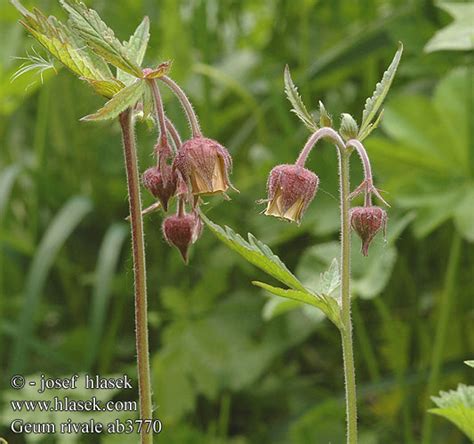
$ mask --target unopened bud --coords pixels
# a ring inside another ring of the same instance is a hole
[[[167,211],[169,200],[176,194],[177,180],[176,174],[169,168],[168,180],[165,181],[158,167],[153,167],[148,169],[143,173],[142,180],[144,187],[148,189],[153,196],[159,200],[164,210]]]
[[[387,219],[387,214],[382,208],[375,206],[369,206],[365,207],[355,207],[350,210],[350,222],[352,227],[362,240],[362,246],[361,251],[364,256],[368,256],[368,249],[371,242],[380,229],[383,228],[384,234],[385,234]]]
[[[202,222],[198,215],[195,212],[190,214],[168,216],[163,222],[162,228],[164,237],[168,244],[175,247],[179,250],[184,261],[187,265],[188,259],[189,247],[198,239],[202,232],[203,227]]]
[[[308,206],[314,197],[318,187],[319,179],[317,175],[311,171],[301,166],[287,164],[283,164],[273,168],[270,173],[267,184],[268,197],[267,202],[268,202],[265,214],[293,221],[299,224]]]

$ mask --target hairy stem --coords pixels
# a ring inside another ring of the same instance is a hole
[[[167,145],[167,134],[166,119],[162,100],[160,92],[157,83],[156,79],[149,79],[148,82],[151,89],[154,102],[155,108],[156,117],[159,131],[160,144],[163,146]]]
[[[345,384],[346,412],[347,430],[347,444],[357,444],[357,407],[355,373],[352,331],[351,309],[350,286],[350,257],[351,253],[350,222],[349,218],[350,202],[349,196],[350,192],[349,161],[350,153],[347,149],[339,149],[340,190],[341,220],[341,293],[343,329],[341,331],[343,353]]]
[[[455,230],[450,250],[445,278],[444,288],[438,306],[438,318],[434,340],[431,363],[430,373],[428,379],[427,392],[429,396],[434,395],[439,388],[439,380],[442,361],[445,348],[450,318],[452,303],[455,297],[455,285],[461,257],[461,249],[462,239],[459,233]],[[424,417],[422,431],[422,444],[430,444],[432,441],[432,423],[433,415],[426,411]]]
[[[123,143],[128,190],[133,257],[135,289],[135,314],[136,336],[137,365],[140,411],[140,419],[145,420],[152,420],[152,404],[149,357],[147,310],[146,271],[143,225],[141,210],[141,200],[139,184],[139,174],[134,132],[134,125],[130,108],[121,114],[119,118],[122,130]],[[153,434],[147,432],[144,426],[141,433],[141,444],[153,444]]]
[[[322,138],[330,138],[340,149],[344,149],[344,143],[342,139],[336,131],[329,127],[323,127],[314,132],[309,138],[302,150],[300,154],[295,163],[298,166],[304,167],[305,164],[310,152],[317,142]]]
[[[347,147],[355,148],[361,160],[363,166],[364,176],[364,180],[362,184],[352,193],[351,197],[355,197],[359,192],[364,191],[364,206],[372,206],[372,193],[386,205],[390,206],[383,198],[373,184],[373,179],[370,161],[366,150],[363,144],[359,140],[355,139],[350,139],[346,144]]]
[[[176,151],[180,149],[182,142],[181,138],[176,128],[172,122],[167,117],[165,120],[167,130],[173,141]]]
[[[370,161],[367,153],[363,145],[358,139],[352,139],[347,142],[346,146],[355,148],[361,160],[363,166],[364,176],[365,180],[371,184],[373,183],[372,171]]]
[[[197,116],[194,110],[192,105],[187,96],[178,84],[171,79],[167,76],[163,76],[158,79],[162,81],[172,90],[172,92],[176,95],[180,102],[185,112],[191,127],[193,137],[202,137],[202,134]]]
[[[164,108],[162,99],[161,95],[156,79],[150,79],[149,82],[152,93],[153,98],[155,107],[156,118],[158,125],[160,142],[162,146],[168,145],[168,134],[173,142],[175,152],[179,149],[182,143],[181,139],[177,130],[172,121],[165,116]]]

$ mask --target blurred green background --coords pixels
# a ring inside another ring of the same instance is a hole
[[[382,126],[366,141],[377,184],[390,204],[388,242],[377,237],[367,260],[359,254],[359,241],[354,237],[354,315],[361,444],[419,443],[426,409],[434,406],[428,396],[473,380],[473,371],[461,363],[474,357],[474,248],[473,52],[460,45],[461,26],[470,27],[467,8],[456,21],[431,1],[361,0],[158,0],[89,1],[122,40],[128,38],[145,14],[150,17],[152,38],[145,60],[149,67],[168,59],[174,60],[171,76],[183,85],[198,112],[204,133],[227,146],[234,158],[233,182],[240,192],[227,201],[215,197],[204,210],[210,218],[243,234],[249,231],[268,244],[310,286],[334,256],[339,228],[335,150],[323,143],[313,154],[308,165],[321,177],[320,189],[300,228],[259,214],[268,171],[276,164],[294,161],[308,134],[292,112],[283,92],[283,67],[287,63],[307,105],[314,110],[321,99],[338,124],[340,112],[349,112],[360,121],[363,106],[402,40],[405,50],[396,80],[388,96]],[[18,23],[18,13],[4,0],[0,0],[0,400],[0,434],[12,443],[37,442],[133,443],[133,437],[41,437],[37,435],[13,436],[8,428],[13,414],[7,401],[29,396],[8,388],[11,374],[62,376],[80,372],[135,375],[134,324],[125,178],[118,123],[81,123],[79,118],[98,109],[103,101],[65,70],[44,72],[44,81],[30,73],[11,83],[11,77],[35,44]],[[207,229],[195,247],[188,267],[161,238],[161,214],[155,213],[145,219],[147,253],[152,370],[157,417],[163,421],[162,443],[342,443],[344,439],[343,373],[338,331],[318,313],[303,308],[279,314],[269,296],[249,283],[261,274],[219,243]],[[469,441],[443,418],[433,417],[432,444],[461,444]],[[155,133],[140,123],[138,130],[141,171],[151,165]],[[178,103],[163,89],[166,111],[186,138],[189,132]],[[24,1],[25,5],[65,18],[55,0]],[[439,354],[440,378],[432,393],[427,389],[433,354]],[[363,178],[355,156],[352,165],[353,187]],[[136,393],[103,393],[101,398],[134,399]],[[36,422],[55,415],[35,413]],[[153,202],[144,192],[144,206]],[[440,331],[440,317],[448,328]]]

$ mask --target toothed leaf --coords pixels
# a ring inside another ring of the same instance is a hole
[[[96,92],[104,97],[111,98],[126,86],[121,81],[113,79],[107,80],[100,80],[90,79],[84,78],[85,81],[89,83]]]
[[[342,328],[342,323],[340,315],[340,309],[336,299],[325,295],[315,294],[311,293],[307,290],[303,291],[291,289],[286,289],[275,287],[265,283],[257,281],[253,281],[252,284],[257,286],[275,295],[294,301],[315,307],[322,311],[338,328]]]
[[[250,233],[248,235],[248,241],[243,238],[228,227],[223,228],[209,220],[207,217],[201,214],[204,221],[213,233],[225,244],[231,249],[239,254],[250,263],[261,269],[271,276],[288,286],[296,290],[307,291],[301,283],[288,269],[284,263],[273,253],[269,247],[257,239]]]
[[[288,65],[285,68],[284,75],[285,91],[288,99],[292,105],[292,110],[305,125],[309,130],[313,132],[317,130],[318,126],[311,114],[307,110],[298,92],[297,88],[294,83],[293,83]]]
[[[429,412],[445,418],[453,423],[468,436],[470,440],[474,440],[474,386],[467,386],[463,384],[459,384],[456,390],[451,390],[447,392],[441,391],[439,396],[431,398],[438,408],[429,409]]]
[[[63,24],[54,17],[46,17],[40,10],[35,9],[31,13],[23,7],[17,0],[11,2],[15,8],[23,15],[24,19],[20,22],[35,39],[55,58],[74,73],[80,77],[87,79],[100,80],[104,80],[112,77],[110,71],[104,61],[96,56]]]
[[[121,69],[129,74],[139,77],[141,76],[141,70],[137,63],[132,60],[126,47],[116,38],[114,32],[102,20],[96,11],[88,8],[81,2],[74,0],[60,0],[61,5],[68,12],[70,25],[91,48],[108,62],[116,67]]]
[[[150,28],[149,18],[145,16],[142,21],[128,41],[124,45],[129,56],[139,67],[142,64],[148,44],[150,36],[149,28]],[[131,83],[135,77],[123,71],[119,68],[117,68],[117,78],[127,84]]]
[[[143,94],[145,85],[143,80],[137,80],[136,82],[122,89],[115,95],[100,109],[95,113],[84,117],[80,120],[88,121],[107,120],[117,117],[122,112],[128,108],[134,106]]]
[[[389,67],[384,73],[381,81],[377,83],[376,88],[372,96],[366,100],[365,106],[362,117],[362,122],[359,131],[359,135],[364,134],[364,133],[373,121],[385,98],[391,86],[399,64],[403,50],[403,46],[400,41],[398,49]]]

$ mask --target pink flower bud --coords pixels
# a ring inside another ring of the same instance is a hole
[[[180,252],[183,259],[186,264],[188,263],[188,256],[189,248],[200,236],[203,228],[202,221],[196,213],[190,213],[192,214],[175,215],[167,217],[163,222],[162,228],[165,239],[169,245],[177,248]]]
[[[371,242],[379,230],[382,228],[385,236],[385,232],[387,220],[387,214],[382,208],[375,206],[369,206],[365,207],[355,207],[350,210],[350,222],[352,227],[362,240],[362,246],[361,251],[364,256],[368,256],[368,249]]]
[[[182,145],[177,154],[174,161],[173,166],[180,171],[183,177],[190,185],[192,193],[196,195],[203,194],[207,194],[224,193],[231,185],[229,179],[229,173],[232,167],[232,158],[226,149],[217,142],[208,138],[196,137],[187,141]]]
[[[159,167],[153,167],[148,169],[143,173],[142,180],[144,187],[148,189],[154,197],[158,198],[164,210],[167,211],[169,199],[174,196],[176,192],[177,182],[176,173],[172,172],[169,166],[169,170],[168,180],[164,181],[161,173]]]
[[[308,206],[314,197],[318,187],[319,179],[317,175],[311,171],[303,167],[295,165],[283,164],[273,168],[270,173],[267,184],[268,197],[267,201],[268,203],[265,214],[293,221],[299,224]]]

